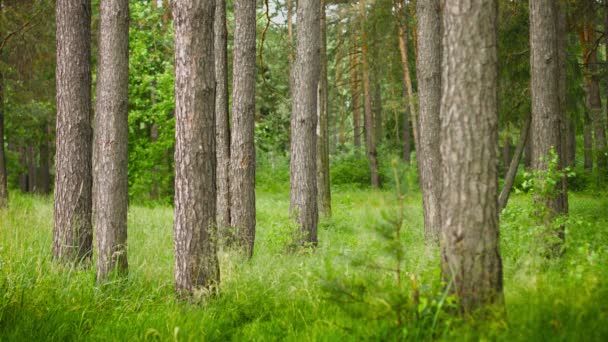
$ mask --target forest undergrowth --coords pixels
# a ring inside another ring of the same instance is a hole
[[[287,192],[258,192],[258,214],[255,256],[248,262],[232,252],[221,251],[221,286],[219,294],[190,302],[178,301],[173,292],[173,269],[172,208],[163,206],[154,207],[132,206],[129,213],[129,275],[127,279],[96,285],[94,269],[62,269],[51,261],[52,223],[52,203],[49,197],[13,194],[10,210],[0,213],[0,341],[75,340],[334,340],[477,340],[482,339],[518,341],[544,340],[599,341],[608,337],[608,202],[596,194],[571,194],[565,253],[559,258],[550,260],[538,254],[538,232],[535,228],[532,201],[529,195],[515,195],[501,217],[501,250],[504,266],[506,316],[462,317],[454,314],[454,299],[445,292],[441,282],[437,248],[425,245],[420,195],[417,190],[406,191],[401,206],[391,191],[351,190],[337,188],[333,196],[333,218],[320,221],[318,249],[292,249],[289,245],[294,227],[288,217],[289,196]],[[393,233],[381,228],[398,211],[404,213],[399,240],[387,245],[386,238]],[[396,260],[400,263],[399,286],[395,286],[394,248],[403,251]]]

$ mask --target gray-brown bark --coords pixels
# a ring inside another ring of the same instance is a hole
[[[92,252],[92,226],[91,222],[92,200],[92,180],[91,75],[90,57],[91,53],[91,0],[56,0],[56,28],[57,50],[56,85],[57,99],[56,154],[53,255],[58,262],[71,263],[90,260]]]
[[[235,18],[233,78],[232,97],[233,101],[232,120],[230,179],[231,207],[231,225],[235,231],[236,243],[243,248],[250,258],[253,254],[256,222],[255,199],[255,151],[254,138],[255,116],[255,84],[256,62],[256,10],[255,1],[245,0],[235,0]]]
[[[215,6],[215,0],[184,0],[174,2],[173,10],[175,33],[175,111],[176,125],[175,164],[175,204],[174,237],[175,259],[175,289],[178,294],[187,295],[201,289],[211,289],[218,285],[220,276],[217,248],[216,209],[216,162],[214,105],[215,99],[214,36],[213,22]]]
[[[568,165],[568,137],[567,135],[569,119],[567,111],[567,46],[567,16],[564,2],[559,2],[557,6],[557,38],[558,60],[558,84],[559,114],[560,124],[559,128],[560,132],[560,139],[559,156],[560,164],[564,167]],[[569,209],[567,179],[565,176],[560,182],[560,190],[559,199],[562,212],[567,213]]]
[[[331,215],[331,194],[330,183],[329,160],[329,140],[328,109],[328,89],[327,66],[328,60],[327,56],[326,19],[324,0],[321,0],[320,19],[320,75],[318,84],[317,105],[317,117],[318,121],[317,130],[317,187],[318,207],[320,214],[330,218]]]
[[[230,225],[230,184],[229,180],[230,168],[230,131],[228,75],[227,27],[226,16],[226,0],[216,0],[214,27],[215,41],[214,39],[216,90],[215,108],[217,159],[217,224],[220,231],[220,235],[224,238],[228,238]]]
[[[504,184],[499,197],[499,202],[498,209],[500,213],[506,206],[511,193],[515,178],[524,148],[528,143],[529,132],[531,124],[531,116],[528,116],[521,130],[518,142],[512,158],[508,164],[508,169],[504,178]]]
[[[423,198],[425,233],[427,241],[433,240],[438,241],[440,237],[441,225],[441,163],[440,140],[441,72],[441,9],[439,0],[417,1],[418,43],[417,72],[419,105],[419,141],[417,147],[417,154],[421,187]]]
[[[360,91],[359,68],[359,52],[357,48],[357,39],[353,34],[353,49],[349,56],[350,85],[351,98],[352,102],[353,124],[354,145],[356,149],[359,149],[361,144],[361,126],[360,122],[361,114],[360,110],[361,106],[360,101]]]
[[[583,124],[583,134],[584,166],[585,169],[591,171],[593,168],[593,131],[590,117],[588,111],[585,111],[584,115]]]
[[[363,24],[366,18],[365,0],[360,0],[359,2],[362,27],[361,28],[362,33],[361,42],[361,53],[363,81],[364,107],[364,119],[365,141],[366,153],[370,167],[371,183],[372,188],[380,188],[379,162],[378,164],[376,145],[377,141],[375,136],[373,108],[372,89],[371,71],[369,63],[369,49],[368,36],[365,28]]]
[[[50,172],[50,143],[48,135],[49,131],[48,123],[45,122],[42,127],[43,137],[40,143],[39,150],[39,154],[40,162],[38,172],[38,187],[37,185],[38,191],[42,194],[49,194],[51,189]]]
[[[108,278],[111,272],[126,274],[128,270],[127,249],[128,174],[128,110],[129,36],[129,0],[102,0],[100,16],[99,53],[96,91],[97,91],[94,122],[93,169],[93,224],[96,236],[97,260],[97,280],[102,281]]]
[[[0,69],[0,209],[6,208],[8,205],[8,196],[7,177],[6,160],[4,144],[4,79],[2,73]],[[2,54],[0,50],[0,59]]]
[[[297,7],[298,28],[296,34],[296,57],[294,67],[294,88],[292,94],[293,107],[291,122],[291,150],[290,173],[290,214],[297,221],[299,228],[297,239],[297,244],[318,244],[317,231],[318,217],[316,171],[316,161],[317,89],[320,71],[320,0],[298,0]]]
[[[443,23],[445,29],[443,39],[443,53],[441,120],[442,192],[442,235],[443,273],[451,283],[451,290],[459,298],[462,311],[469,313],[484,305],[502,301],[502,268],[499,247],[498,205],[497,102],[497,0],[455,0],[445,3]]]
[[[418,149],[419,143],[419,123],[418,114],[416,110],[410,71],[409,62],[408,28],[407,25],[407,10],[405,0],[394,0],[395,9],[397,13],[398,25],[398,34],[400,55],[403,71],[404,82],[407,93],[409,112],[411,117],[415,143]],[[440,49],[438,50],[429,50],[421,52],[424,54],[429,54],[431,65],[435,59],[440,59]],[[440,44],[440,26],[438,23],[435,32],[428,31],[429,36],[437,38],[436,45]],[[432,11],[433,7],[433,2],[421,1],[423,6],[429,6]],[[429,13],[425,12],[420,14],[426,15],[425,20],[435,20],[440,21],[439,17],[429,19]],[[432,58],[433,53],[439,53]],[[435,46],[429,46],[430,49]],[[440,104],[437,101],[437,106]]]
[[[560,126],[561,116],[559,96],[559,57],[557,37],[558,33],[559,7],[553,0],[532,0],[530,6],[531,71],[532,113],[532,122],[533,170],[547,171],[552,150],[559,155],[561,149],[561,137]],[[544,213],[543,219],[546,225],[550,225],[554,217],[564,212],[563,201],[560,194],[562,191],[561,187],[557,187],[554,193],[549,194],[543,198],[538,195],[536,200],[544,203],[547,209]],[[558,160],[558,168],[561,168],[562,161]],[[562,233],[558,232],[561,238]]]

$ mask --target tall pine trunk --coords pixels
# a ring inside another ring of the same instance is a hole
[[[461,308],[465,313],[469,313],[485,305],[502,301],[502,267],[499,249],[497,126],[498,121],[497,98],[497,0],[454,0],[445,3],[444,8],[443,64],[441,116],[442,196],[442,234],[443,274],[451,284],[451,291],[458,297]]]
[[[226,0],[216,0],[215,18],[214,25],[214,33],[215,37],[214,44],[216,88],[215,108],[217,157],[217,223],[220,230],[220,236],[223,238],[229,238],[230,219],[230,184],[229,180],[230,168],[230,146],[231,142],[230,131],[228,75],[227,27],[226,14]]]
[[[129,45],[129,0],[101,0],[99,50],[97,81],[96,111],[94,119],[93,208],[93,225],[96,233],[97,261],[97,281],[105,280],[113,270],[118,274],[126,274],[128,270],[127,251],[128,172],[128,123]]]
[[[0,72],[0,210],[6,208],[8,205],[8,194],[7,177],[6,158],[4,144],[4,121],[4,79],[1,69]],[[0,51],[0,61],[2,57],[2,51]]]
[[[93,233],[91,221],[92,209],[92,179],[91,76],[91,0],[56,0],[56,28],[57,50],[56,89],[57,95],[56,158],[53,255],[56,260],[64,263],[87,262],[91,259]]]
[[[256,6],[255,1],[245,0],[235,0],[235,19],[233,76],[232,99],[233,103],[232,120],[230,179],[231,207],[231,225],[235,230],[237,244],[244,249],[249,258],[253,255],[256,223],[255,188],[255,152],[254,137],[255,115],[256,39]]]
[[[548,171],[552,151],[559,155],[561,148],[561,137],[560,126],[561,116],[559,96],[559,61],[558,40],[559,7],[553,0],[532,0],[530,6],[531,72],[532,110],[532,124],[533,170]],[[543,219],[548,228],[552,223],[553,218],[565,212],[564,203],[560,194],[563,190],[557,185],[553,192],[544,195],[537,195],[536,200],[544,204],[547,209],[544,213]],[[558,229],[557,235],[563,239],[563,229]],[[552,245],[549,249],[554,250],[560,249],[558,245]],[[562,161],[558,159],[558,168],[561,168]]]
[[[178,294],[188,296],[201,289],[211,289],[219,284],[220,274],[217,251],[216,206],[216,162],[214,106],[215,98],[214,37],[213,23],[215,6],[215,0],[182,0],[174,2],[175,52],[175,117],[176,121],[175,168],[175,198],[174,231],[175,265],[174,271],[175,289]]]
[[[310,244],[314,245],[318,244],[317,231],[318,217],[316,171],[316,158],[317,92],[320,70],[320,58],[319,49],[321,37],[320,30],[320,0],[298,0],[297,5],[298,28],[297,30],[296,57],[294,65],[294,86],[292,94],[293,104],[291,123],[290,200],[290,214],[297,222],[299,226],[299,234],[296,238],[299,244]]]
[[[354,33],[353,36],[353,47],[349,57],[350,88],[352,104],[353,122],[353,140],[355,149],[359,149],[361,145],[361,122],[360,124],[361,116],[360,90],[359,67],[359,52],[357,46],[357,39]]]
[[[439,0],[417,1],[418,41],[419,46],[417,62],[418,91],[419,101],[419,139],[417,147],[417,154],[421,187],[423,196],[425,235],[427,241],[439,241],[441,229],[441,164],[440,137],[441,77],[441,11]]]
[[[327,51],[327,32],[325,8],[325,0],[321,0],[320,21],[320,75],[318,84],[317,105],[318,120],[317,133],[317,183],[318,203],[319,213],[327,217],[331,217],[331,194],[330,183],[329,160],[329,127],[328,123],[329,119],[328,106],[328,87],[327,66],[328,62]]]

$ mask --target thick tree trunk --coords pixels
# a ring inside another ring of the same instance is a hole
[[[129,58],[129,0],[102,0],[100,13],[99,56],[98,62],[96,107],[94,120],[93,207],[93,224],[96,236],[97,257],[97,280],[102,281],[108,278],[111,272],[124,275],[128,271],[127,248],[128,175],[128,110],[129,94],[128,90]]]
[[[350,83],[350,87],[352,103],[353,125],[354,145],[356,149],[359,149],[361,145],[361,126],[360,122],[361,114],[360,110],[361,106],[360,101],[360,93],[359,66],[359,52],[357,46],[357,40],[355,35],[353,33],[353,49],[349,56]]]
[[[440,120],[441,94],[442,90],[441,85],[441,9],[439,0],[417,1],[418,39],[419,47],[417,61],[418,92],[419,100],[419,143],[417,147],[417,156],[423,199],[425,234],[427,241],[438,241],[441,233],[441,167],[440,134],[441,129]]]
[[[256,5],[254,1],[246,0],[235,0],[235,23],[233,77],[232,100],[233,98],[231,149],[231,165],[230,182],[231,204],[231,225],[235,230],[235,237],[239,246],[243,248],[249,257],[253,256],[256,222],[255,187],[255,166],[256,160],[254,140],[255,110],[256,44]]]
[[[451,289],[458,297],[463,311],[469,313],[487,304],[502,302],[502,267],[499,249],[498,201],[497,108],[497,0],[455,0],[445,3],[444,15],[443,93],[441,108],[441,150],[443,177],[442,206],[441,210],[443,226],[442,235],[443,273],[451,283]],[[421,54],[424,49],[421,42]]]
[[[91,5],[90,0],[56,0],[57,58],[56,83],[57,99],[56,158],[53,255],[57,261],[67,263],[88,262],[92,254],[92,240],[93,234],[91,221],[92,201],[92,176],[91,81]]]
[[[509,165],[504,178],[504,184],[499,197],[499,203],[498,207],[500,213],[505,208],[508,202],[518,168],[525,146],[529,143],[528,139],[531,123],[531,116],[528,116],[521,130],[519,140],[513,155],[512,159],[505,165]]]
[[[362,48],[362,54],[361,58],[362,62],[363,78],[364,108],[364,123],[366,152],[370,166],[371,184],[372,188],[380,188],[380,183],[379,168],[377,156],[375,131],[374,127],[373,108],[371,82],[369,59],[369,50],[367,33],[363,24],[366,17],[365,0],[360,0],[359,2],[362,27]]]
[[[548,170],[549,165],[548,161],[552,150],[559,155],[561,148],[560,124],[561,116],[559,96],[559,54],[557,41],[559,16],[559,7],[553,0],[532,0],[530,5],[531,70],[532,112],[532,121],[533,169],[543,171]],[[555,216],[564,213],[563,200],[560,194],[563,190],[558,185],[554,192],[542,197],[538,195],[536,200],[543,203],[547,209],[544,213],[543,220],[549,229]],[[563,239],[563,229],[557,229],[556,234]],[[548,247],[553,251],[557,251],[558,245]],[[558,160],[558,168],[561,168],[562,161]]]
[[[320,71],[320,58],[319,49],[321,36],[320,31],[320,0],[298,0],[297,5],[297,13],[298,23],[295,67],[294,76],[293,106],[291,124],[291,150],[290,173],[290,214],[297,220],[299,227],[299,235],[297,239],[299,244],[310,244],[314,245],[318,244],[317,231],[318,215],[316,173],[316,158],[317,94],[317,89]]]
[[[8,196],[7,175],[6,160],[4,142],[4,79],[2,73],[0,69],[0,210],[6,208],[8,205]],[[0,50],[0,60],[3,53]]]
[[[328,89],[327,66],[328,61],[327,54],[326,21],[325,6],[324,4],[326,0],[321,0],[320,21],[320,75],[318,84],[317,105],[317,117],[318,121],[317,130],[317,185],[318,207],[320,214],[327,217],[331,217],[331,197],[329,165],[329,152],[328,101]]]
[[[177,293],[186,296],[202,288],[209,290],[215,288],[221,280],[217,252],[216,206],[216,162],[214,106],[215,98],[214,55],[214,35],[213,22],[215,6],[215,0],[183,0],[174,2],[175,52],[175,108],[176,126],[175,165],[175,203],[174,236],[175,258],[175,289]]]
[[[230,184],[229,180],[230,170],[230,146],[231,142],[230,131],[228,73],[227,29],[226,12],[226,0],[216,0],[214,28],[215,39],[214,42],[216,88],[215,111],[216,129],[217,161],[217,224],[220,230],[220,236],[225,239],[229,239],[231,223],[230,220]]]

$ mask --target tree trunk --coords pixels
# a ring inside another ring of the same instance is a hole
[[[56,155],[53,255],[56,260],[63,263],[88,262],[92,254],[92,240],[93,234],[91,221],[92,201],[92,177],[91,80],[91,5],[90,0],[56,0],[56,18],[57,60],[56,80],[57,102]]]
[[[407,13],[407,10],[405,0],[395,0],[395,7],[397,12],[398,28],[399,47],[404,76],[404,83],[406,87],[410,115],[412,119],[412,123],[416,147],[418,148],[420,142],[418,130],[419,126],[418,116],[415,106],[414,97],[411,79],[411,74],[409,66],[408,49]],[[435,10],[434,4],[421,1],[422,5],[420,6],[429,12]],[[423,53],[428,53],[430,58],[440,58],[440,49],[436,51],[434,50],[424,51]],[[428,31],[428,34],[436,36],[437,40],[436,44],[440,44],[439,36],[442,32],[438,31],[434,32]],[[435,20],[439,21],[439,13],[437,13],[437,17],[430,18],[431,13],[420,13],[426,15],[425,20]],[[440,25],[438,24],[431,29],[440,29]],[[439,53],[433,57],[429,55]],[[433,22],[427,25],[434,25]],[[425,6],[430,6],[427,10]],[[437,106],[440,104],[437,101]],[[438,7],[436,10],[440,10]]]
[[[459,298],[462,311],[469,313],[487,304],[502,302],[502,266],[499,250],[497,125],[498,121],[497,102],[497,0],[455,0],[445,3],[444,17],[443,58],[443,94],[441,106],[441,150],[443,175],[442,182],[443,186],[441,215],[443,224],[442,236],[443,274],[451,283],[451,290]],[[421,40],[420,53],[424,50]]]
[[[404,107],[403,112],[403,127],[402,131],[403,139],[403,160],[409,165],[411,161],[411,156],[412,146],[410,130],[411,130],[410,125],[410,114],[408,109]]]
[[[531,124],[531,116],[528,116],[521,130],[519,140],[510,163],[504,165],[509,165],[508,170],[504,178],[504,185],[499,197],[499,203],[498,207],[500,213],[505,208],[508,202],[520,161],[525,147],[528,142],[528,138]]]
[[[380,184],[379,167],[377,158],[375,130],[374,126],[372,100],[372,93],[370,76],[369,55],[369,51],[367,33],[363,24],[366,18],[365,0],[360,0],[359,2],[362,27],[362,57],[363,81],[364,103],[364,120],[365,138],[366,152],[370,166],[371,184],[372,188],[379,188]]]
[[[51,187],[50,180],[50,156],[49,135],[50,135],[48,123],[46,121],[42,127],[43,136],[40,143],[39,150],[40,161],[39,165],[38,176],[38,191],[42,194],[50,194]]]
[[[0,211],[8,206],[8,195],[7,176],[6,161],[4,141],[4,80],[3,75],[0,69]],[[3,53],[0,50],[0,60]]]
[[[38,187],[38,181],[37,177],[38,173],[38,167],[36,150],[34,145],[30,145],[25,148],[26,153],[27,167],[28,168],[27,175],[28,182],[27,183],[27,191],[30,193],[36,193],[38,190],[37,185]]]
[[[502,166],[504,175],[506,176],[507,171],[509,167],[511,160],[511,149],[512,145],[510,137],[506,137],[503,142],[501,157],[502,157]]]
[[[558,96],[559,102],[560,136],[559,159],[563,168],[568,165],[567,154],[568,156],[568,141],[567,130],[569,119],[567,111],[567,65],[567,16],[564,2],[558,2],[557,7],[557,38],[558,60]],[[563,177],[560,182],[561,189],[559,195],[559,199],[561,203],[562,212],[567,213],[569,210],[567,178]]]
[[[567,138],[566,142],[567,146],[567,152],[566,156],[565,165],[572,167],[576,166],[576,129],[573,120],[569,118],[567,119],[566,134]]]
[[[330,182],[329,159],[329,138],[328,115],[328,104],[327,53],[325,1],[327,0],[321,0],[320,21],[320,75],[318,84],[317,105],[318,120],[317,133],[317,184],[318,206],[320,214],[326,217],[331,217],[331,195]]]
[[[297,13],[298,23],[294,77],[293,106],[291,124],[291,150],[290,173],[290,214],[297,220],[299,227],[299,235],[297,239],[299,244],[310,244],[314,245],[318,244],[317,231],[318,215],[316,173],[316,158],[317,92],[320,70],[320,58],[319,49],[321,36],[320,31],[320,0],[298,0],[297,5]]]
[[[108,278],[111,271],[123,275],[128,272],[127,247],[128,176],[128,111],[129,93],[128,89],[129,59],[129,0],[102,0],[100,13],[99,56],[98,62],[96,107],[94,121],[93,206],[93,225],[96,233],[97,261],[97,280],[102,281]]]
[[[230,146],[231,142],[230,131],[228,72],[227,32],[226,11],[226,0],[216,0],[214,31],[215,38],[214,42],[216,89],[215,114],[216,126],[217,162],[217,223],[220,230],[220,236],[225,239],[229,239],[230,231],[230,184],[229,180],[230,170]]]
[[[243,248],[249,257],[253,255],[256,221],[255,190],[255,154],[254,135],[255,117],[256,25],[256,9],[255,2],[248,0],[235,0],[235,21],[233,91],[232,95],[233,101],[232,126],[230,187],[231,199],[231,225],[235,230],[237,243]]]
[[[374,128],[375,130],[374,135],[376,139],[376,146],[382,141],[384,136],[383,125],[383,117],[382,94],[382,90],[381,83],[379,80],[380,76],[377,66],[373,71],[373,98],[372,102],[373,106]]]
[[[216,162],[214,106],[215,98],[214,53],[214,20],[215,0],[183,0],[174,2],[175,52],[175,113],[176,125],[175,164],[175,201],[174,236],[175,258],[175,291],[182,296],[190,295],[199,289],[213,290],[220,282],[220,273],[217,252],[216,207]]]
[[[357,40],[355,35],[353,33],[353,49],[349,56],[350,83],[350,87],[352,102],[353,124],[354,145],[356,149],[359,149],[361,145],[361,126],[360,121],[361,115],[360,110],[361,106],[360,101],[360,93],[359,66],[359,52],[357,48]]]
[[[420,181],[423,198],[425,237],[429,241],[438,241],[441,233],[441,167],[440,134],[441,130],[440,119],[441,95],[442,90],[441,81],[441,60],[442,56],[441,35],[441,9],[439,0],[417,1],[418,43],[420,47],[418,51],[417,64],[419,107],[420,112],[419,121],[419,141],[417,146],[417,155]]]
[[[583,127],[583,133],[584,155],[584,168],[587,170],[592,171],[593,167],[593,131],[590,117],[587,109],[584,114]]]
[[[20,146],[16,148],[19,155],[19,159],[20,171],[18,177],[19,187],[22,193],[27,193],[29,189],[28,184],[28,163],[27,152],[26,147]],[[19,142],[22,144],[24,142]]]
[[[557,38],[558,33],[559,9],[557,4],[551,0],[535,0],[530,2],[530,11],[531,69],[532,115],[533,170],[547,171],[549,167],[548,159],[551,158],[551,150],[559,155],[561,149],[560,122],[561,116],[559,97],[559,55]],[[543,196],[538,194],[535,200],[544,203],[547,209],[544,213],[543,220],[548,229],[551,225],[555,217],[564,212],[563,201],[560,197],[561,187],[557,186],[553,192]],[[558,250],[560,246],[552,244],[549,248],[553,253]],[[556,231],[559,238],[563,238],[563,228]],[[561,168],[562,161],[558,160],[558,168]]]

